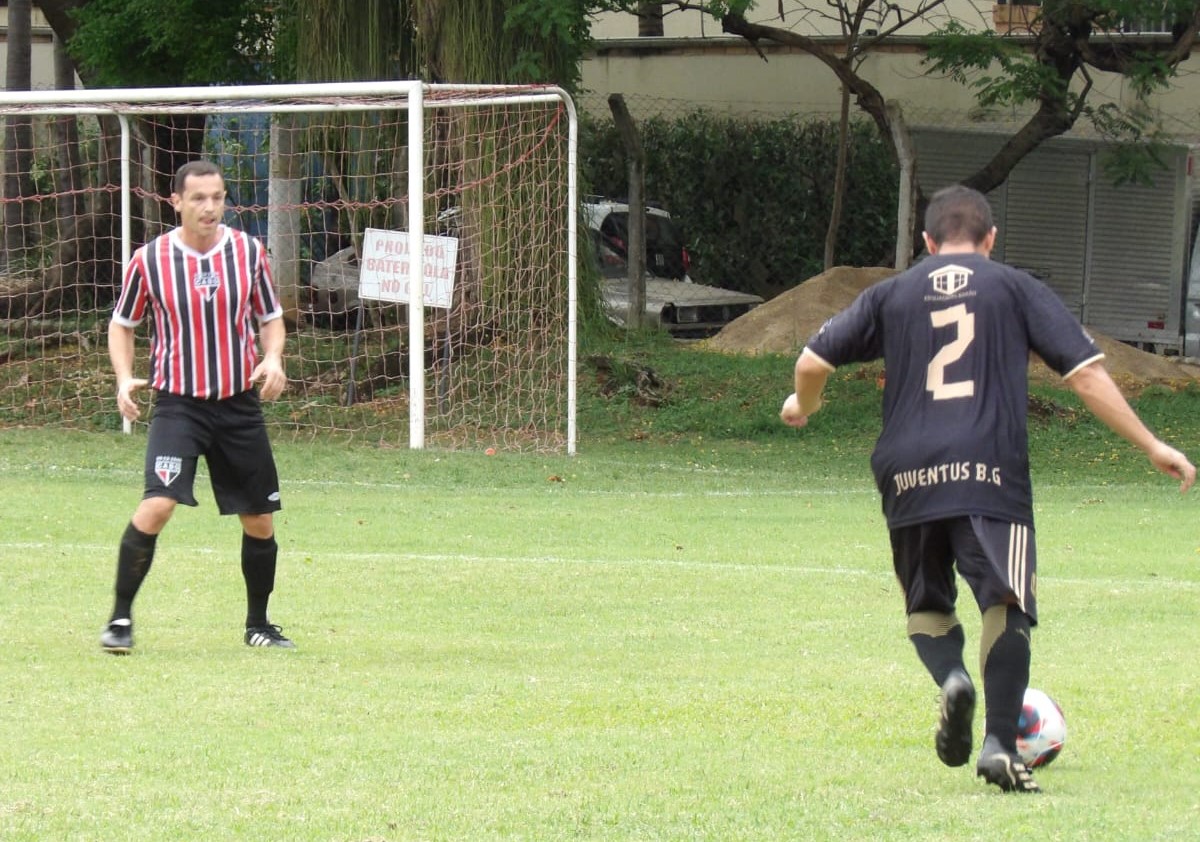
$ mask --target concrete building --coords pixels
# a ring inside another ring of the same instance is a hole
[[[833,115],[840,111],[841,89],[830,69],[800,49],[761,42],[753,46],[743,38],[722,33],[720,22],[693,11],[664,14],[662,37],[638,37],[638,19],[629,13],[607,13],[597,17],[592,30],[597,42],[583,65],[584,104],[588,109],[602,108],[609,93],[623,93],[636,113],[675,102],[739,113]],[[970,89],[954,80],[930,75],[924,65],[921,38],[952,18],[973,28],[1018,34],[1037,8],[980,0],[948,0],[934,15],[905,27],[899,35],[864,56],[859,72],[888,99],[898,101],[910,123],[942,126],[980,122],[1017,124],[1023,115],[979,110]],[[1155,97],[1152,105],[1169,132],[1180,137],[1200,137],[1200,54],[1198,50],[1181,69],[1171,89]],[[781,2],[761,2],[746,15],[749,22],[787,29],[830,45],[836,52],[843,52],[845,43],[835,20],[802,8],[795,0]],[[1093,73],[1093,89],[1088,98],[1094,105],[1131,103],[1134,97],[1125,78],[1113,74]],[[1167,21],[1133,22],[1145,39],[1167,37]],[[867,29],[882,29],[886,22],[878,21]]]

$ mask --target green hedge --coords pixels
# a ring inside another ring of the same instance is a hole
[[[683,227],[688,241],[696,280],[772,297],[823,271],[824,241],[831,211],[838,131],[835,121],[797,119],[755,120],[695,111],[680,118],[655,117],[638,123],[646,156],[646,196],[667,208]],[[855,121],[851,131],[847,190],[835,262],[840,265],[893,265],[898,171],[872,124]],[[625,157],[613,121],[587,117],[582,123],[580,156],[581,182],[593,193],[614,197],[627,196]]]

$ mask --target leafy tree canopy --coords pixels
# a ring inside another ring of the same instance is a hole
[[[1149,103],[1151,96],[1168,88],[1176,77],[1178,65],[1189,57],[1200,23],[1200,3],[1188,0],[1044,0],[1024,37],[972,30],[953,20],[927,40],[927,66],[972,88],[981,106],[1009,109],[1030,106],[1036,110],[1023,130],[1024,141],[1010,145],[1018,152],[1071,128],[1082,118],[1102,136],[1120,143],[1105,165],[1116,181],[1146,181],[1160,162],[1160,150],[1164,139]],[[1120,74],[1127,83],[1133,100],[1123,104],[1108,102],[1096,106],[1090,99],[1097,72]],[[1170,33],[1160,39],[1129,35],[1149,23]],[[989,190],[1004,171],[999,168],[981,179],[978,187]]]
[[[150,86],[251,83],[271,80],[425,78],[431,81],[474,81],[557,84],[576,89],[584,50],[590,42],[590,18],[595,12],[623,8],[622,0],[372,0],[169,0],[44,0],[41,4],[57,34],[67,43],[82,77],[89,86]],[[455,78],[463,74],[488,78]]]
[[[257,82],[268,78],[272,22],[269,5],[258,0],[174,0],[168,5],[159,0],[89,0],[74,11],[75,30],[67,45],[88,84],[99,87],[180,85]]]

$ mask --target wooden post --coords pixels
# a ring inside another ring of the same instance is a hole
[[[899,103],[890,100],[886,105],[889,124],[900,167],[898,198],[895,268],[897,272],[907,269],[911,264],[914,250],[915,210],[917,188],[915,151]]]
[[[300,257],[300,209],[302,201],[301,159],[297,150],[295,118],[292,114],[275,114],[270,121],[270,142],[268,202],[268,250],[277,291],[287,324],[293,328],[299,323],[301,311],[299,297]]]
[[[641,329],[645,321],[645,278],[646,270],[644,176],[645,156],[638,131],[621,94],[617,93],[609,95],[608,102],[624,147],[628,163],[628,202],[629,208],[627,254],[629,306],[626,321],[627,330]]]

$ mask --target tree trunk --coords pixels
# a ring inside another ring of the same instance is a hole
[[[962,182],[965,186],[987,193],[1004,183],[1014,167],[1028,154],[1044,141],[1062,134],[1071,128],[1077,118],[1068,111],[1065,101],[1044,98],[1036,113],[1014,134],[1007,141],[988,163]]]
[[[842,85],[841,109],[839,123],[837,154],[831,212],[824,245],[824,269],[827,271],[835,265],[837,237],[837,233],[840,226],[844,202],[849,141],[849,91]]]
[[[73,12],[87,4],[90,0],[38,0],[37,5],[56,35],[65,43],[69,42],[77,27]]]
[[[4,207],[4,246],[9,266],[20,266],[24,261],[26,250],[36,243],[36,224],[38,204],[29,200],[36,194],[32,178],[33,144],[32,117],[20,115],[10,115],[5,119],[4,144],[4,174],[3,197],[8,200]],[[6,86],[7,91],[31,91],[31,0],[10,0],[8,7]]]
[[[638,19],[638,37],[662,37],[664,33],[664,15],[663,4],[657,0],[640,0],[635,13]]]
[[[148,162],[152,180],[150,187],[154,197],[163,202],[172,194],[174,175],[182,165],[201,156],[203,146],[206,114],[170,114],[147,117],[143,122],[150,151]]]
[[[60,227],[73,222],[85,211],[82,193],[84,178],[79,145],[78,121],[74,115],[59,115],[53,122],[54,138],[58,156],[58,166],[54,168],[55,187],[58,194],[58,215]],[[55,90],[73,90],[75,86],[75,69],[62,41],[56,35],[53,39],[55,79]]]
[[[88,163],[95,174],[95,189],[88,192],[83,214],[66,220],[52,259],[46,269],[30,278],[27,285],[14,287],[0,294],[0,318],[14,319],[56,314],[65,308],[103,309],[113,302],[120,285],[122,268],[120,210],[113,206],[119,180],[117,169],[120,153],[120,127],[115,117],[99,117],[100,131],[95,160]],[[143,227],[135,216],[131,228],[133,243],[141,240]]]

